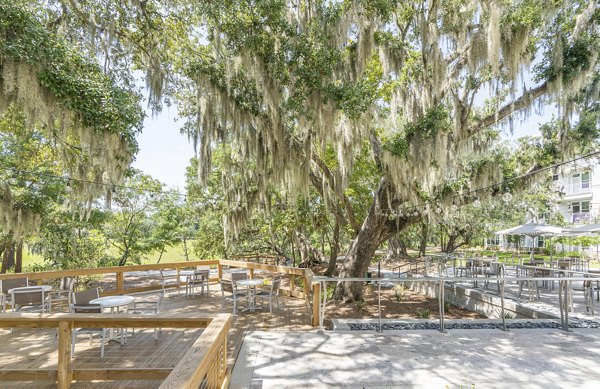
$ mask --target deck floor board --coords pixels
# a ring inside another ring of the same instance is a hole
[[[130,329],[126,345],[121,346],[119,342],[111,341],[105,345],[105,356],[100,358],[100,338],[96,334],[90,347],[87,335],[78,335],[73,362],[73,368],[172,368],[177,364],[201,333],[203,329],[175,329],[163,328],[159,334],[159,340],[154,340],[154,329],[137,329],[134,334]],[[55,329],[0,329],[0,369],[57,369],[57,342]],[[262,309],[252,313],[239,311],[234,317],[228,340],[228,364],[232,366],[239,352],[247,331],[310,330],[310,312],[304,299],[282,297],[281,307],[279,311],[274,307],[273,314],[269,313],[267,303]],[[163,299],[161,311],[170,314],[202,313],[213,314],[233,311],[231,305],[226,305],[224,310],[221,309],[221,293],[217,286],[211,285],[210,297],[196,295],[193,299],[175,291],[167,293]],[[72,388],[154,388],[160,385],[161,381],[125,381],[87,382],[73,382]],[[55,388],[55,382],[2,382],[2,388]],[[135,294],[136,298],[141,299],[158,296],[159,291],[153,293]]]

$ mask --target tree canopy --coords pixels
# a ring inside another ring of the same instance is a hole
[[[24,0],[2,3],[0,58],[4,101],[19,101],[20,90],[36,93],[21,106],[27,118],[52,117],[42,122],[71,132],[47,131],[47,139],[61,139],[60,145],[77,144],[96,170],[117,178],[135,150],[133,137],[141,119],[133,80],[143,74],[152,108],[175,104],[185,123],[181,128],[197,145],[197,184],[190,186],[191,211],[207,204],[224,210],[210,215],[207,224],[218,227],[215,215],[224,216],[225,241],[240,234],[249,221],[257,231],[269,231],[268,245],[275,249],[292,236],[277,225],[295,230],[298,242],[315,242],[311,235],[329,239],[331,253],[337,252],[341,235],[349,240],[341,275],[362,277],[377,247],[416,222],[455,224],[447,215],[447,210],[528,186],[514,177],[535,172],[574,154],[594,150],[598,139],[598,58],[600,10],[596,1],[572,0],[425,0],[402,2],[396,0],[288,1],[284,0],[199,2],[183,1],[48,0],[40,4]],[[544,105],[557,106],[557,119],[541,128],[542,137],[522,140],[523,152],[514,159],[499,146],[501,130],[514,128],[513,121]],[[84,171],[96,182],[106,183],[104,176]],[[349,298],[360,298],[360,291],[341,290]],[[103,66],[86,61],[85,53]],[[268,216],[257,221],[258,209]],[[210,234],[216,247],[221,244],[214,234]],[[308,223],[311,230],[295,228]]]
[[[106,192],[106,186],[120,181],[137,151],[135,135],[141,128],[141,123],[144,115],[139,105],[140,95],[124,88],[105,73],[94,59],[87,56],[76,46],[49,30],[49,12],[43,5],[32,2],[1,0],[0,5],[0,113],[11,107],[23,113],[24,126],[36,129],[38,138],[51,145],[54,150],[53,159],[61,166],[53,173],[58,175],[65,174],[78,179],[74,184],[77,188],[71,192],[73,200],[91,202],[100,192]],[[33,209],[25,209],[14,203],[10,185],[4,187],[0,203],[0,211],[5,229],[18,231],[36,226],[17,225],[26,220],[36,220],[35,216],[27,219],[20,216]],[[35,164],[24,167],[25,171],[35,170]]]

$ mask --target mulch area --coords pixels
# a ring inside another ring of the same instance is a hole
[[[437,298],[431,298],[417,292],[404,288],[398,285],[393,288],[381,290],[381,319],[439,319],[439,307]],[[325,326],[331,329],[331,319],[371,319],[378,318],[378,303],[377,288],[374,284],[366,287],[363,302],[356,302],[348,303],[337,301],[328,301],[325,316]],[[446,302],[444,317],[448,319],[484,319],[487,317],[480,314]],[[381,266],[382,270],[391,271],[398,267],[403,271],[409,271],[415,268],[417,262],[422,270],[422,264],[418,259],[410,258],[400,258],[396,260],[384,262]],[[317,273],[325,271],[325,265],[321,268],[315,269]]]
[[[381,290],[381,319],[439,319],[439,307],[437,299],[428,297],[408,289],[394,288]],[[378,302],[377,289],[372,290],[367,286],[363,302],[343,303],[345,302],[328,301],[325,315],[327,328],[331,326],[331,319],[371,319],[378,318]],[[444,315],[445,319],[484,319],[487,317],[480,314],[446,302]]]

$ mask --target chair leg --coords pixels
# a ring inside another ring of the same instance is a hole
[[[104,356],[105,347],[105,343],[106,329],[102,329],[101,340],[101,358],[105,357]]]
[[[272,295],[269,295],[269,312],[272,313]]]
[[[75,345],[77,333],[77,331],[72,331],[72,337],[71,354],[71,359],[73,358],[75,350]]]

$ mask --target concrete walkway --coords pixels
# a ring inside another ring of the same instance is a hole
[[[600,388],[600,331],[589,329],[567,333],[560,330],[535,329],[504,332],[499,330],[452,330],[446,333],[435,331],[388,331],[384,333],[338,332],[251,332],[247,334],[233,371],[230,388],[316,388],[321,387],[368,388],[528,388]]]

